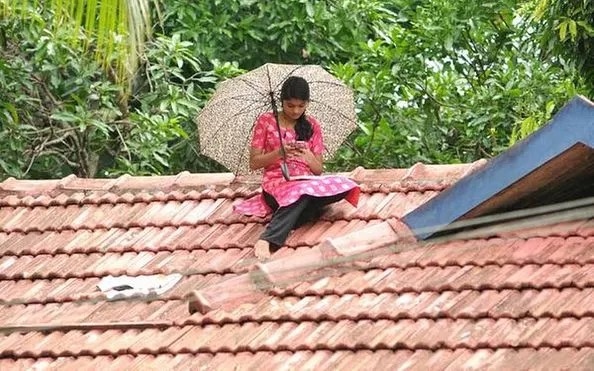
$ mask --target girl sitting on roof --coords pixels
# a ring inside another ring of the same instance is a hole
[[[265,216],[273,212],[270,222],[254,246],[256,256],[260,259],[266,259],[283,245],[291,231],[306,223],[317,220],[321,215],[325,206],[343,199],[356,206],[358,201],[360,190],[355,182],[345,177],[335,176],[313,177],[323,172],[323,161],[322,156],[324,147],[321,129],[317,120],[313,117],[305,114],[310,98],[309,84],[302,77],[290,76],[283,84],[281,91],[282,110],[278,116],[282,141],[286,155],[286,162],[291,177],[301,177],[301,180],[285,180],[281,170],[282,159],[281,144],[274,114],[270,112],[260,116],[255,124],[250,153],[250,169],[255,170],[263,168],[262,193],[235,206],[235,211],[246,215]]]

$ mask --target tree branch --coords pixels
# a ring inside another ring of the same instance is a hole
[[[127,154],[128,160],[130,163],[132,162],[131,155],[130,151],[123,136],[120,131],[118,127],[117,126],[115,127],[122,144],[124,148],[125,153]]]
[[[475,72],[477,76],[477,80],[481,81],[482,77],[485,73],[484,65],[483,61],[480,56],[481,54],[476,48],[476,46],[472,40],[471,36],[470,36],[468,28],[465,28],[462,34],[465,40],[468,47],[476,56],[478,63],[472,63],[467,57],[462,54],[462,58],[472,67]]]
[[[59,157],[65,163],[69,166],[75,168],[79,167],[77,163],[71,160],[64,154],[56,150],[48,150],[46,151],[45,151],[38,156],[42,157],[41,156],[55,155]]]
[[[45,146],[50,146],[61,142],[65,142],[65,141],[67,138],[73,136],[72,131],[67,131],[65,134],[57,138],[51,140],[44,143]]]
[[[59,106],[59,102],[54,96],[43,80],[34,74],[31,75],[31,76],[33,80],[39,84],[44,92],[51,101],[52,102],[54,106]]]
[[[460,107],[467,108],[466,106],[462,105],[458,105],[456,106],[442,102],[439,100],[431,93],[427,90],[426,86],[422,85],[421,84],[417,82],[413,82],[418,91],[419,90],[420,90],[429,97],[429,99],[436,103],[437,105],[441,106],[455,109],[459,109]]]

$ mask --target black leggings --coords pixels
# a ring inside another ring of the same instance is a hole
[[[278,250],[285,242],[291,230],[295,229],[309,222],[315,221],[323,214],[325,206],[336,202],[342,199],[347,195],[349,191],[332,196],[319,197],[307,195],[301,196],[297,201],[290,205],[279,208],[279,204],[273,196],[266,192],[263,192],[264,199],[268,205],[274,212],[270,222],[259,239],[265,240],[270,243],[272,252]]]

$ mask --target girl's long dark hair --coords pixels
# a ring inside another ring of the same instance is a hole
[[[309,85],[305,79],[297,76],[290,76],[284,82],[281,89],[281,101],[292,99],[298,99],[309,102],[310,98],[310,92]],[[295,127],[295,131],[297,136],[297,140],[302,141],[308,141],[313,134],[313,128],[311,124],[307,119],[304,112],[297,120]]]

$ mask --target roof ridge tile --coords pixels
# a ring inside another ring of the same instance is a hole
[[[471,174],[480,169],[488,163],[488,160],[481,158],[471,163],[471,164],[462,174],[461,178],[465,177]]]
[[[348,176],[350,178],[356,181],[362,181],[363,172],[366,170],[363,166],[358,166],[350,172]]]
[[[56,193],[68,193],[72,191],[90,192],[97,191],[118,193],[143,190],[147,191],[162,190],[170,191],[174,190],[191,189],[212,185],[229,186],[235,183],[235,175],[231,173],[191,173],[187,170],[174,175],[134,176],[127,174],[123,174],[116,178],[80,178],[73,174],[68,175],[60,179],[43,179],[39,180],[21,179],[10,177],[0,183],[0,195],[5,197],[12,195],[21,196],[30,195],[34,196],[41,195],[47,195],[51,197]]]
[[[293,254],[269,261],[256,264],[256,269],[237,278],[233,278],[227,281],[223,281],[213,286],[196,291],[190,299],[189,309],[191,313],[197,311],[210,310],[225,305],[230,301],[236,302],[243,300],[252,301],[260,298],[263,292],[275,287],[282,287],[293,281],[315,277],[314,272],[323,275],[331,275],[345,263],[349,264],[365,258],[370,258],[366,254],[397,241],[403,241],[407,246],[411,244],[412,232],[402,223],[396,220],[390,220],[355,231],[338,238],[328,238],[313,248],[297,254]],[[242,286],[242,294],[227,296],[211,299],[224,292],[236,290]]]
[[[58,183],[55,189],[56,190],[62,190],[67,188],[69,184],[78,179],[78,178],[75,174],[71,174],[62,178]]]
[[[320,244],[321,253],[326,259],[336,257],[354,257],[388,245],[395,244],[396,242],[403,243],[414,243],[415,240],[411,230],[402,222],[393,218],[375,225],[366,227],[360,231],[353,232],[337,238],[328,238]]]
[[[138,203],[176,201],[194,199],[210,199],[223,198],[232,199],[252,197],[259,192],[259,188],[251,188],[243,186],[231,187],[222,185],[216,186],[208,186],[202,185],[198,188],[188,189],[185,193],[180,189],[166,189],[152,190],[140,189],[135,191],[131,189],[109,187],[109,190],[103,189],[92,189],[66,188],[48,193],[12,193],[0,198],[0,206],[17,207],[37,207],[60,206],[75,204],[97,204]],[[386,194],[391,193],[400,193],[442,191],[452,184],[448,181],[403,181],[399,180],[391,183],[362,183],[360,187],[362,192],[367,194],[380,193]],[[63,192],[65,191],[77,191],[75,192]]]
[[[427,173],[426,172],[426,166],[423,162],[418,162],[409,168],[405,174],[402,179],[404,181],[408,181],[422,179],[419,175]]]
[[[187,171],[182,171],[178,173],[175,177],[174,181],[172,185],[175,187],[179,187],[179,186],[182,182],[183,179],[186,178],[192,174],[190,172],[186,170]]]
[[[33,180],[29,179],[21,180],[15,179],[14,177],[10,177],[0,183],[0,195],[5,194],[9,195],[14,194],[25,196],[26,195],[36,195],[44,193],[48,193],[55,190],[61,179]]]
[[[120,187],[120,183],[121,184],[125,182],[132,177],[130,174],[124,174],[114,179],[113,181],[108,183],[110,187],[106,189],[111,192],[121,190],[126,190],[126,188],[124,187]]]

